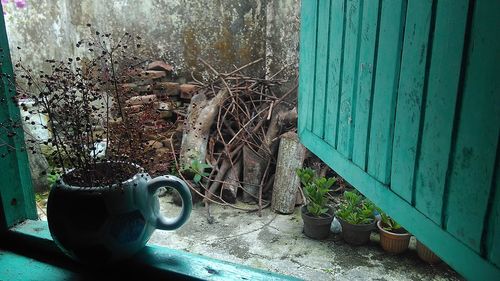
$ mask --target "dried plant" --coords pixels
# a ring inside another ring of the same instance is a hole
[[[133,70],[145,62],[134,55],[140,52],[140,37],[135,37],[127,32],[115,39],[110,33],[101,33],[94,30],[89,23],[90,37],[75,44],[82,56],[59,60],[50,59],[45,61],[46,67],[42,70],[35,71],[28,67],[20,59],[15,65],[15,77],[10,77],[7,73],[2,74],[2,80],[10,90],[14,102],[24,111],[23,120],[0,120],[0,155],[4,156],[15,149],[9,144],[9,138],[13,137],[24,122],[32,127],[36,126],[49,132],[49,137],[45,139],[29,137],[25,148],[35,153],[35,145],[40,144],[51,151],[48,157],[49,162],[53,163],[65,173],[70,169],[75,169],[70,178],[64,178],[72,184],[91,187],[112,184],[123,181],[138,171],[135,167],[123,164],[123,162],[143,165],[148,161],[153,161],[150,157],[152,151],[146,144],[147,130],[143,128],[141,117],[127,112],[124,104],[128,94],[119,85],[140,74]],[[150,115],[158,114],[150,104],[145,103],[143,111]],[[48,117],[49,123],[40,122],[39,115]],[[102,169],[102,163],[113,166],[112,169]]]

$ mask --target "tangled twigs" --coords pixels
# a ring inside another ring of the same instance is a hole
[[[253,208],[251,209],[239,207],[224,201],[223,199],[218,196],[214,194],[212,194],[212,196],[221,201],[219,202],[207,197],[206,199],[205,196],[205,195],[198,190],[192,183],[189,179],[187,179],[181,172],[179,175],[181,179],[185,181],[189,188],[196,194],[200,196],[205,198],[206,200],[208,202],[223,206],[229,206],[229,207],[243,211],[249,212],[253,212],[258,211],[258,208]],[[180,165],[179,164],[177,156],[175,154],[175,149],[173,143],[173,137],[172,135],[169,139],[170,147],[171,147],[172,155],[176,169],[180,171],[181,169]],[[270,202],[267,202],[262,208],[262,209],[266,208],[270,206]]]
[[[296,86],[282,96],[275,95],[274,87],[280,85],[282,81],[272,78],[252,77],[243,73],[245,69],[262,61],[261,59],[249,63],[232,71],[226,73],[218,71],[204,60],[199,60],[216,76],[216,80],[211,83],[204,84],[193,98],[188,110],[180,156],[180,163],[182,167],[196,162],[203,163],[209,163],[212,167],[211,173],[206,177],[201,185],[191,184],[192,190],[205,199],[205,204],[214,203],[234,207],[238,197],[243,194],[242,201],[259,205],[257,209],[244,209],[248,211],[258,211],[260,216],[261,210],[269,205],[268,200],[269,196],[265,194],[271,190],[275,167],[276,151],[275,146],[280,134],[296,117],[295,110],[290,110],[289,96],[296,92]]]

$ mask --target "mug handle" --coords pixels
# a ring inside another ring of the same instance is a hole
[[[151,200],[159,200],[154,196],[159,188],[164,187],[171,187],[178,191],[182,200],[182,209],[179,215],[175,218],[168,218],[162,215],[159,211],[158,202],[151,202],[150,206],[153,208],[154,216],[156,217],[155,224],[155,229],[166,230],[174,230],[180,227],[186,222],[190,215],[192,208],[192,200],[191,193],[185,182],[177,177],[169,175],[159,176],[147,182],[147,189]]]

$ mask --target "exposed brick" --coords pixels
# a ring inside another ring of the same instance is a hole
[[[146,70],[141,73],[141,79],[157,79],[162,78],[166,76],[166,72],[164,71],[150,70]]]
[[[145,84],[147,85],[142,85],[137,87],[136,90],[137,92],[144,93],[148,93],[152,91],[152,88],[150,84]]]
[[[143,105],[130,105],[132,106],[128,106],[124,107],[124,109],[127,114],[131,114],[139,112],[141,112],[143,109],[144,108]]]
[[[174,82],[158,82],[153,84],[153,93],[158,97],[171,96],[175,96],[179,95],[179,84]]]
[[[168,73],[172,72],[174,69],[172,66],[162,61],[155,61],[151,63],[150,63],[147,68],[149,70],[157,70],[164,71]]]
[[[153,82],[153,80],[161,79],[162,78],[166,77],[166,72],[164,71],[148,70],[142,70],[139,72],[132,72],[131,75],[125,76],[127,79],[127,81],[131,81],[136,84],[139,85],[149,84]]]
[[[185,99],[191,99],[192,97],[198,89],[198,86],[190,84],[181,84],[179,87],[180,94],[180,98]]]
[[[142,86],[146,86],[150,87],[156,82],[152,79],[149,79],[145,76],[140,79],[137,79],[133,82],[136,84],[140,87]]]
[[[137,84],[133,83],[127,83],[123,84],[120,84],[120,88],[124,91],[128,92],[135,91],[137,88],[138,87]]]
[[[155,102],[157,101],[157,97],[154,95],[148,95],[144,96],[136,96],[131,98],[126,101],[126,105],[128,106],[137,105],[141,105]]]
[[[152,85],[153,87],[153,89],[179,89],[179,83],[173,82],[156,82]]]

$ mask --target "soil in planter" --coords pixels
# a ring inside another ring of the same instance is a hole
[[[103,162],[101,163],[97,163],[93,166],[86,169],[76,169],[63,176],[64,182],[69,185],[83,187],[92,187],[107,186],[123,182],[131,178],[140,171],[139,167],[127,163],[111,162]]]

